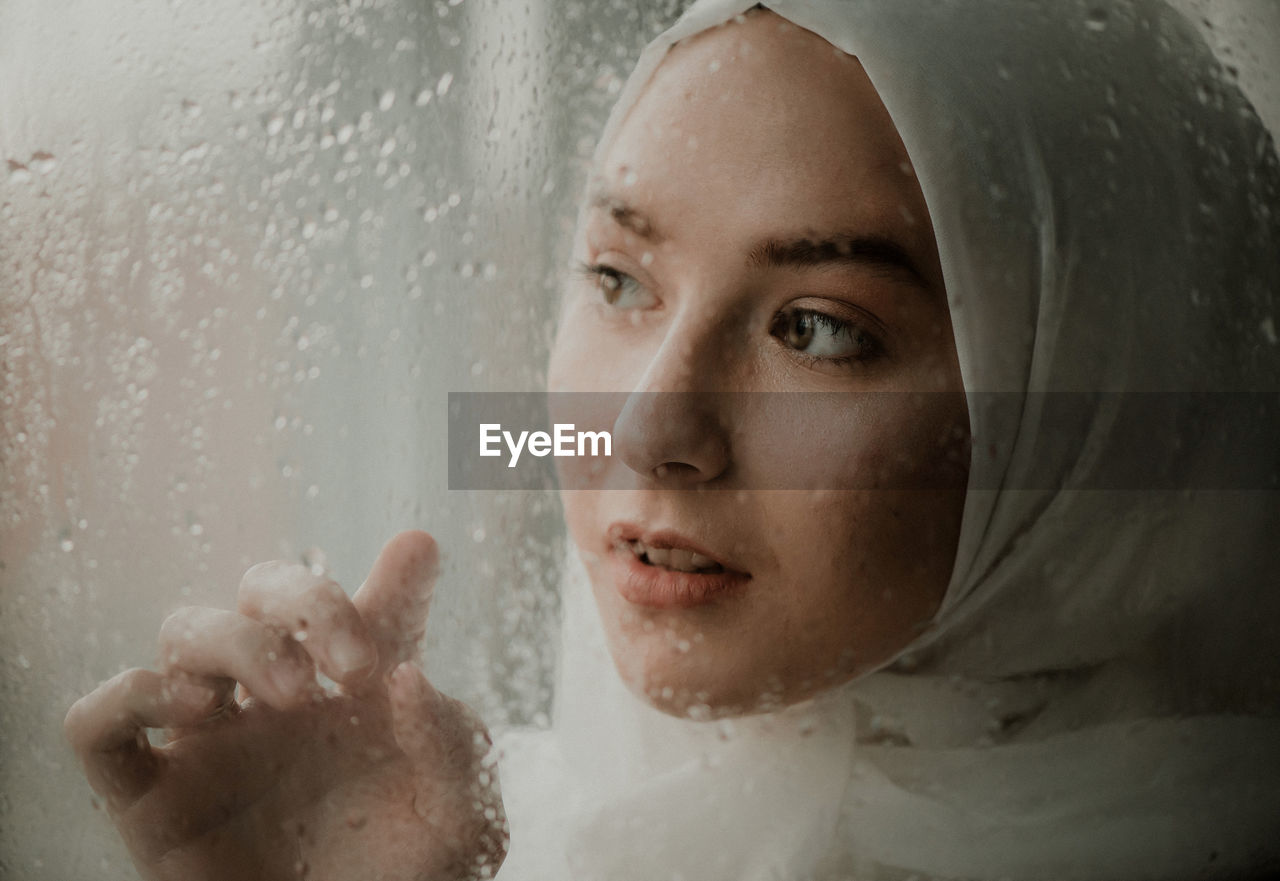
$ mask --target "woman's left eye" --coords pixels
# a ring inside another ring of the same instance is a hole
[[[875,338],[855,323],[813,310],[794,308],[778,313],[770,332],[790,348],[814,359],[841,363],[867,360],[877,353],[879,346]]]

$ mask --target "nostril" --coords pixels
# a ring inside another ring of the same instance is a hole
[[[637,392],[630,395],[615,421],[613,435],[616,453],[629,470],[648,480],[669,484],[691,484],[714,480],[724,472],[729,462],[729,443],[722,424],[721,402],[716,396],[678,392]]]

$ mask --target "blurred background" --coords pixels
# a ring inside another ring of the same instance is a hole
[[[121,669],[153,663],[155,634],[164,616],[183,604],[231,606],[241,573],[256,561],[279,558],[319,562],[351,592],[389,536],[410,526],[434,532],[445,554],[424,656],[439,686],[477,707],[490,725],[547,724],[563,536],[557,499],[546,493],[449,492],[446,465],[446,398],[449,391],[530,391],[540,389],[580,186],[599,127],[641,46],[679,13],[680,0],[223,0],[0,0],[0,879],[132,879],[132,868],[61,739],[61,719],[72,701]],[[1280,116],[1280,4],[1270,0],[1182,0],[1275,131]]]

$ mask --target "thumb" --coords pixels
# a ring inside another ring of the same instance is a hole
[[[406,662],[397,666],[390,676],[389,691],[393,733],[398,746],[408,756],[415,767],[437,770],[444,757],[441,746],[440,717],[444,698],[429,682],[421,670],[413,662]]]
[[[378,674],[388,673],[403,661],[414,658],[425,631],[427,615],[438,567],[438,552],[436,543],[430,535],[421,531],[406,531],[394,536],[381,550],[365,582],[353,597],[353,602],[378,649]]]
[[[490,785],[488,781],[472,779],[484,772],[482,764],[491,751],[492,740],[479,717],[466,705],[437,691],[414,663],[406,662],[396,667],[389,678],[389,693],[393,734],[399,747],[419,771],[436,780],[459,780]]]

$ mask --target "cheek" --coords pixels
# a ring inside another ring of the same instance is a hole
[[[962,392],[938,392],[924,393],[873,392],[859,393],[765,395],[750,399],[761,403],[735,418],[734,455],[745,487],[816,491],[948,489],[964,488],[967,478],[968,448],[967,410]]]
[[[578,295],[572,291],[565,294],[565,302],[562,307],[555,339],[551,350],[548,368],[548,390],[553,392],[572,390],[585,371],[585,366],[590,363],[591,353],[584,348],[579,315],[580,307],[576,300]]]
[[[791,618],[808,637],[797,649],[805,658],[794,665],[819,676],[835,670],[852,675],[878,665],[908,644],[932,618],[949,581],[964,491],[909,491],[864,490],[795,494],[802,498],[775,515],[786,610],[779,618]]]
[[[568,491],[560,494],[565,521],[570,537],[574,545],[584,557],[584,561],[590,566],[593,561],[588,555],[598,554],[601,549],[593,547],[590,543],[591,527],[596,518],[595,494],[587,491]]]
[[[548,390],[554,392],[629,392],[635,387],[650,359],[656,342],[637,328],[604,320],[601,304],[594,299],[592,293],[574,290],[568,293],[549,360],[548,373]]]

